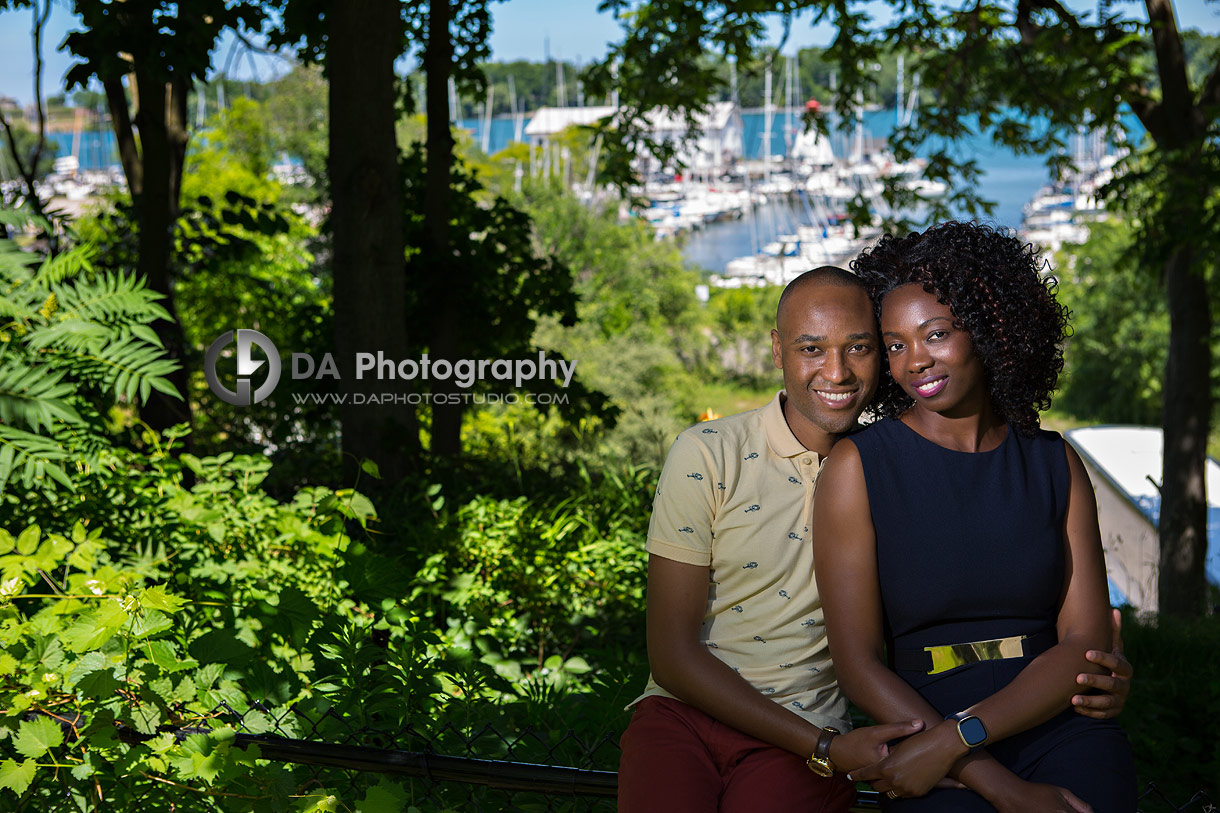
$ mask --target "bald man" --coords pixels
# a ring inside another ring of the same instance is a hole
[[[814,574],[810,530],[815,485],[820,467],[838,437],[852,430],[877,387],[882,356],[872,304],[854,274],[826,265],[801,275],[783,290],[771,334],[773,362],[783,373],[784,389],[762,408],[693,426],[680,434],[670,451],[657,487],[646,548],[649,553],[647,628],[650,677],[623,738],[619,777],[619,811],[759,811],[789,809],[807,813],[848,810],[856,793],[844,773],[883,758],[887,742],[920,729],[917,721],[851,730],[846,701],[839,692],[829,655]],[[1117,715],[1129,689],[1129,667],[1119,654],[1096,653],[1095,661],[1120,674],[1089,676],[1090,684],[1113,693],[1082,698],[1081,712],[1103,717]]]

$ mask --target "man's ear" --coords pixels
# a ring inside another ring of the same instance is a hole
[[[773,365],[778,369],[783,370],[782,359],[782,346],[779,333],[777,329],[771,329],[772,355]]]

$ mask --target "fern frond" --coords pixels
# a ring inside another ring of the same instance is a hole
[[[65,318],[82,318],[104,323],[119,320],[126,322],[136,321],[149,322],[159,319],[169,319],[168,312],[156,302],[161,295],[144,287],[144,280],[128,275],[109,272],[92,278],[74,280],[71,286],[52,285],[51,290],[57,295],[60,311]]]
[[[81,353],[96,353],[109,341],[118,337],[118,332],[113,328],[80,318],[69,318],[59,320],[48,326],[39,327],[30,332],[26,340],[27,347],[36,351],[56,345]]]
[[[0,494],[13,476],[19,472],[22,486],[27,489],[43,483],[44,478],[49,477],[70,490],[75,490],[62,465],[72,460],[72,456],[53,439],[21,430],[11,426],[0,424]]]
[[[22,320],[27,320],[33,317],[36,311],[33,302],[23,302],[18,299],[0,296],[0,318],[12,318]]]
[[[45,260],[37,272],[33,280],[38,285],[47,286],[62,282],[93,270],[91,260],[98,253],[95,245],[89,243],[77,247],[73,250],[56,255]]]
[[[32,366],[10,362],[0,367],[0,422],[11,425],[25,424],[35,431],[44,426],[50,429],[56,419],[71,423],[78,423],[82,420],[74,408],[65,400],[73,394],[76,388],[72,383],[63,381],[66,371],[48,369],[45,365]]]
[[[96,352],[79,352],[60,346],[50,347],[42,352],[60,358],[62,363],[70,367],[74,376],[98,382],[107,389],[113,388],[116,395],[132,400],[137,393],[147,393],[151,388],[181,399],[181,395],[164,376],[180,368],[178,362],[165,358],[163,348],[152,346],[135,336],[130,336],[127,340],[107,343]]]

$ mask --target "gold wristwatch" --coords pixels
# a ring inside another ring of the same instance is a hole
[[[829,749],[832,738],[842,732],[832,727],[824,727],[815,746],[813,754],[807,761],[807,765],[812,772],[821,777],[831,777],[835,772],[835,767],[829,756]]]

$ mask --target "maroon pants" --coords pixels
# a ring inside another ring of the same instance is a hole
[[[622,813],[739,813],[765,813],[773,811],[808,813],[837,813],[848,810],[855,797],[855,788],[841,773],[827,779],[810,772],[803,758],[741,732],[678,700],[653,695],[639,702],[621,739],[622,753],[619,770],[618,810]]]

